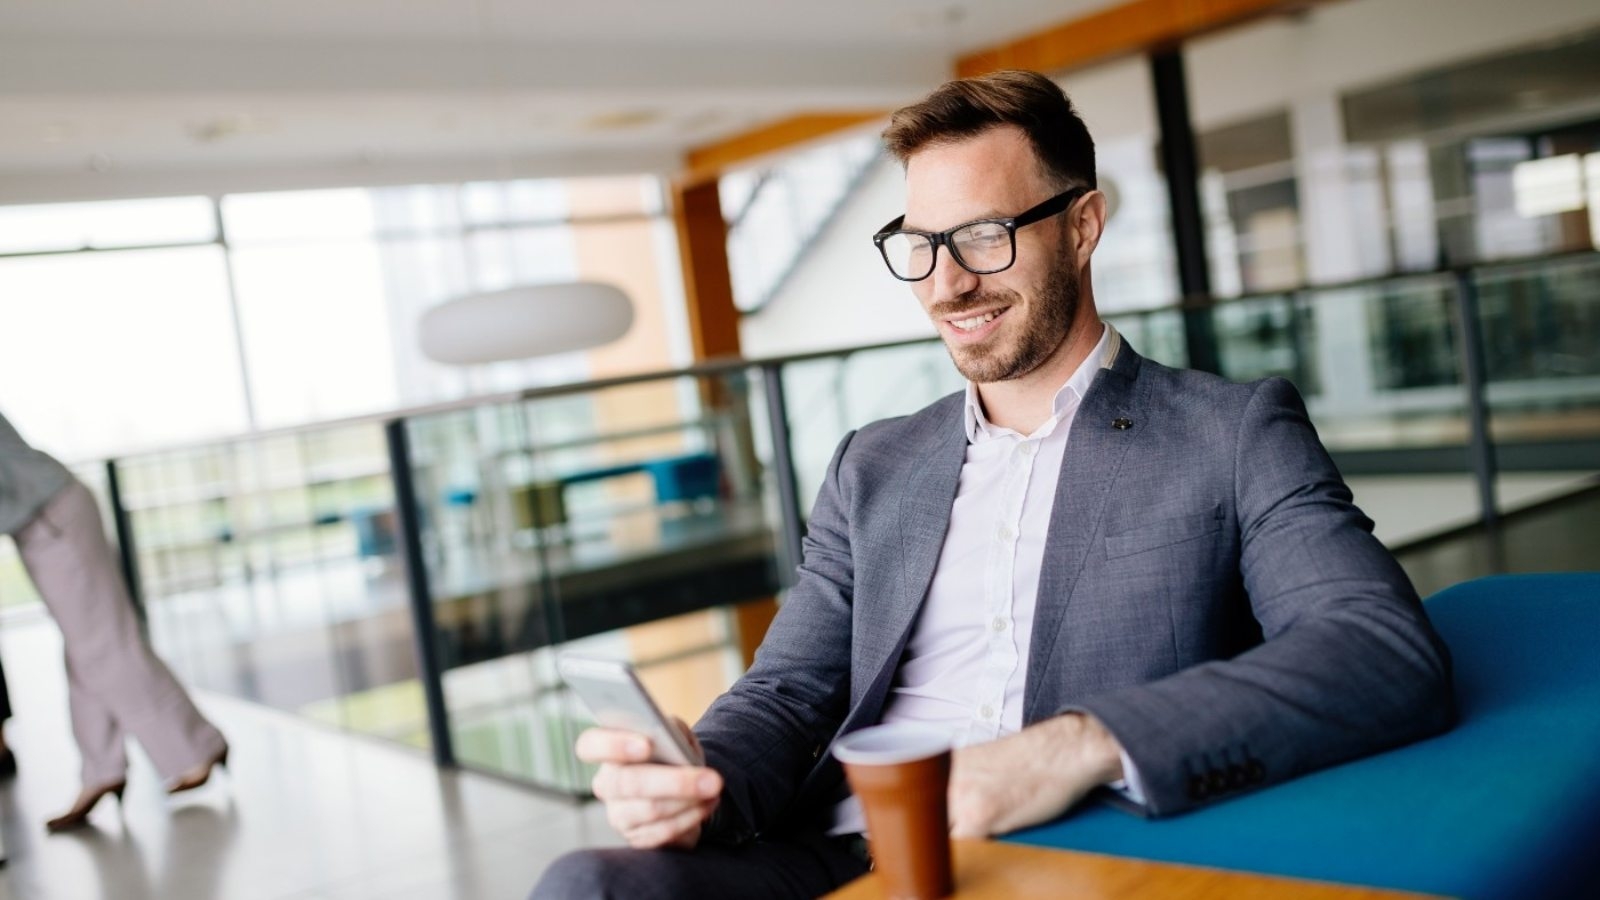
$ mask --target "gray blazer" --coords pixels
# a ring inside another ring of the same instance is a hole
[[[1023,719],[1026,725],[1073,710],[1093,714],[1116,736],[1142,776],[1149,815],[1164,815],[1444,731],[1455,719],[1449,657],[1402,569],[1378,541],[1321,444],[1293,385],[1278,377],[1242,385],[1153,363],[1124,345],[1112,366],[1099,372],[1074,419],[1053,506],[1030,646]],[[798,578],[747,674],[710,708],[695,730],[727,786],[707,836],[736,842],[770,831],[814,827],[847,790],[828,749],[837,736],[878,722],[942,548],[966,448],[959,392],[910,416],[871,423],[840,442],[814,506]]]

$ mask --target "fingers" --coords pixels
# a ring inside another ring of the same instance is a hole
[[[612,827],[621,833],[627,833],[680,815],[686,811],[701,806],[703,801],[696,799],[618,800],[607,804],[607,818]]]
[[[607,802],[618,800],[678,799],[709,800],[719,796],[722,788],[722,777],[711,768],[644,764],[619,765],[604,763],[592,782],[592,789],[596,797]]]
[[[702,823],[708,818],[715,806],[715,801],[695,803],[673,815],[641,824],[629,829],[619,831],[633,848],[651,848],[671,845],[680,846],[692,846],[697,840]]]
[[[649,738],[635,732],[603,728],[590,728],[581,733],[576,741],[575,752],[581,760],[593,764],[643,762],[651,757],[651,743]]]
[[[724,784],[720,774],[711,768],[650,764],[651,742],[645,735],[615,729],[593,728],[581,733],[575,747],[579,759],[600,765],[591,785],[594,795],[606,804],[608,822],[634,847],[692,846],[697,842],[701,825],[716,807]],[[693,742],[693,734],[681,720],[676,723]]]

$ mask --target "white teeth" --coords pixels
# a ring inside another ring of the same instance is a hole
[[[995,311],[992,311],[981,315],[962,320],[955,320],[950,323],[960,329],[969,331],[977,328],[991,321],[997,317],[999,313]]]

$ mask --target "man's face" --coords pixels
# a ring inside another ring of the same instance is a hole
[[[951,258],[947,248],[939,248],[935,271],[926,279],[912,283],[913,290],[940,333],[959,372],[974,383],[989,383],[1022,377],[1042,365],[1065,340],[1079,303],[1079,279],[1070,244],[1069,211],[1017,230],[1015,263],[1003,272],[979,276],[965,270]],[[941,231],[976,219],[1017,215],[1059,192],[1046,181],[1032,147],[1020,129],[1006,125],[961,141],[927,146],[910,157],[907,164],[907,229]]]

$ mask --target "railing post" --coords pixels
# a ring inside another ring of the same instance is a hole
[[[137,616],[142,627],[148,630],[148,619],[139,575],[136,543],[130,516],[123,502],[117,462],[113,458],[105,461],[105,475],[112,522],[118,544],[122,573]]]
[[[414,643],[419,675],[423,689],[434,760],[440,767],[452,767],[456,765],[446,706],[442,688],[442,674],[436,642],[437,632],[427,566],[423,551],[414,478],[405,419],[393,419],[384,424],[400,542],[400,549],[404,565],[414,632]]]
[[[1486,529],[1493,532],[1499,525],[1495,481],[1497,469],[1493,445],[1488,428],[1487,376],[1483,348],[1476,281],[1470,268],[1463,267],[1455,270],[1455,305],[1456,331],[1469,426],[1469,449],[1481,510],[1481,519]]]
[[[791,587],[795,581],[795,571],[803,558],[802,539],[805,531],[793,458],[781,364],[769,363],[760,367],[764,390],[773,456],[772,469],[775,480],[781,524],[779,547],[779,584],[785,588]]]
[[[1200,162],[1189,109],[1187,82],[1181,46],[1152,52],[1150,60],[1159,129],[1161,161],[1167,186],[1182,305],[1188,368],[1220,374],[1221,370],[1212,313],[1213,305],[1201,199],[1199,190]]]
[[[1296,387],[1304,397],[1311,394],[1311,380],[1305,345],[1304,323],[1302,322],[1300,306],[1301,291],[1291,291],[1284,295],[1287,308],[1287,327],[1294,360],[1293,373]]]

